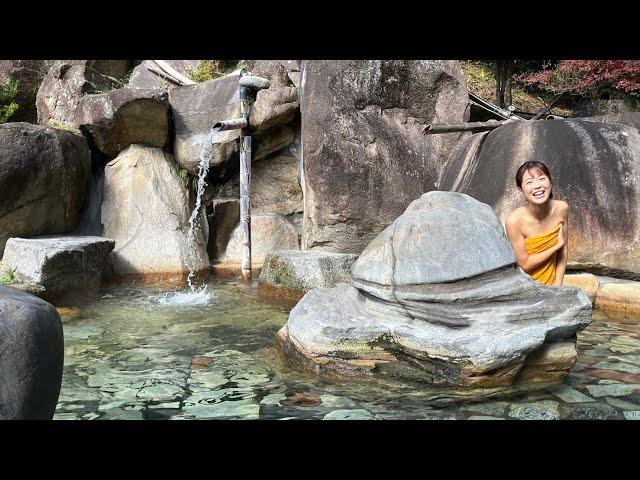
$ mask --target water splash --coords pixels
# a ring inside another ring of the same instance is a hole
[[[171,294],[161,294],[155,299],[159,305],[171,307],[194,306],[200,306],[207,305],[212,298],[213,293],[207,293],[207,285],[203,285],[201,289],[195,289],[190,286],[192,290],[185,292],[175,292]]]
[[[209,169],[212,153],[213,143],[221,130],[218,128],[214,128],[208,132],[203,141],[199,155],[198,172],[198,180],[196,194],[196,201],[195,206],[188,221],[190,225],[187,235],[188,242],[194,247],[188,252],[187,265],[189,269],[187,280],[188,285],[192,293],[203,292],[206,288],[197,291],[195,285],[191,282],[195,272],[195,267],[194,254],[196,250],[194,229],[200,227],[200,215],[201,199],[207,185],[205,179]]]

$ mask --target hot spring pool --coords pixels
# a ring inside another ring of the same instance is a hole
[[[78,308],[60,309],[64,329],[65,361],[61,391],[54,419],[381,419],[640,419],[640,324],[615,322],[595,311],[592,324],[578,336],[578,361],[562,385],[505,399],[444,406],[433,404],[425,388],[381,380],[328,378],[295,371],[282,364],[275,352],[275,334],[286,322],[289,310],[258,298],[256,284],[215,280],[206,284],[206,290],[195,294],[172,286],[124,285],[107,287],[95,302]]]

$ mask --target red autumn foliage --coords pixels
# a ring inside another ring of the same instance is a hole
[[[555,67],[541,71],[518,76],[516,80],[524,85],[556,94],[565,93],[581,95],[593,95],[603,88],[608,88],[627,93],[633,93],[640,92],[640,61],[636,60],[562,60]]]

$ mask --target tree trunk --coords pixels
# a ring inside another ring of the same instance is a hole
[[[502,86],[501,84],[502,78],[503,62],[499,60],[495,62],[495,68],[496,90],[495,101],[498,106],[502,108],[503,107],[502,102]]]
[[[504,98],[505,104],[505,108],[510,106],[512,103],[512,95],[511,80],[513,69],[513,61],[508,61],[505,70]]]
[[[496,104],[501,108],[505,108],[512,104],[512,99],[511,78],[515,61],[513,60],[496,60]]]

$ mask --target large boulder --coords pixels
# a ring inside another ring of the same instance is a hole
[[[11,117],[9,121],[16,122],[26,122],[35,123],[37,119],[37,112],[35,104],[37,92],[44,76],[53,62],[49,60],[0,60],[0,84],[8,78],[18,81],[18,86],[17,93],[13,101],[20,106]]]
[[[171,89],[169,93],[169,98],[175,125],[174,153],[176,162],[192,173],[196,173],[204,143],[207,142],[211,144],[209,163],[214,166],[220,165],[229,159],[233,153],[239,151],[238,139],[240,135],[240,130],[232,130],[211,134],[211,128],[218,122],[240,117],[240,110],[238,94],[239,71],[222,77],[197,84],[178,87]]]
[[[435,122],[460,123],[468,118],[468,91],[459,61],[338,61],[304,61],[301,84],[301,109],[305,204],[303,248],[357,254],[404,210],[411,201],[426,191],[435,189],[440,170],[460,133],[424,136],[422,130],[425,124]]]
[[[123,88],[96,95],[85,95],[79,100],[75,115],[75,125],[90,137],[96,148],[110,158],[114,158],[119,153],[131,144],[138,143],[161,148],[167,143],[169,127],[169,111],[168,96],[166,92],[154,90]]]
[[[85,137],[52,128],[25,123],[8,123],[0,126],[0,211],[0,257],[8,237],[28,237],[38,235],[64,233],[71,231],[79,222],[81,210],[86,197],[91,165],[90,152]]]
[[[152,71],[149,68],[160,70],[158,66],[151,60],[145,60],[134,68],[130,76],[128,84],[129,88],[156,89],[166,90],[176,86],[176,84],[163,78]],[[166,63],[183,75],[188,75],[189,71],[193,71],[197,68],[198,60],[166,60]]]
[[[291,81],[285,67],[279,61],[256,61],[251,71],[252,74],[268,79],[270,83],[269,89],[260,90],[257,94],[256,101],[252,108],[249,119],[250,126],[256,128],[255,133],[263,132],[273,126],[286,124],[293,120],[299,110],[300,105],[298,95],[298,90]]]
[[[251,260],[254,265],[261,266],[268,254],[277,250],[299,250],[299,236],[295,226],[282,215],[269,213],[251,215]],[[219,259],[225,263],[240,263],[242,255],[242,245],[240,228],[238,224],[231,234],[223,256]]]
[[[11,238],[6,242],[3,264],[15,270],[16,277],[21,283],[25,281],[42,285],[45,289],[45,295],[47,300],[57,304],[94,296],[100,291],[101,277],[106,257],[114,248],[115,242],[108,238],[88,236],[45,236],[27,239],[21,238]]]
[[[0,366],[0,420],[49,420],[53,418],[60,391],[63,370],[64,348],[62,324],[56,309],[50,304],[32,295],[10,287],[0,286]]]
[[[591,99],[588,98],[579,100],[577,104],[574,106],[571,117],[590,117],[598,115],[616,114],[624,112],[632,112],[634,109],[630,101],[622,99]]]
[[[566,200],[570,207],[568,253],[569,268],[586,269],[605,275],[626,275],[634,278],[640,275],[640,187],[635,180],[640,173],[640,130],[632,125],[633,118],[640,119],[640,113],[632,114],[627,113],[623,123],[603,123],[607,118],[564,120],[516,121],[486,133],[472,135],[461,142],[450,156],[439,184],[440,189],[462,192],[492,206],[502,221],[516,208],[525,202],[515,184],[515,173],[522,163],[531,160],[542,161],[549,167],[554,185],[554,198]]]
[[[188,234],[190,225],[188,221],[194,206],[194,199],[180,177],[172,156],[159,149],[133,144],[105,166],[104,197],[102,208],[102,220],[104,227],[104,235],[116,241],[112,257],[113,273],[117,276],[133,276],[150,277],[186,273],[191,268],[195,271],[208,270],[209,262],[206,249],[208,232],[206,220],[202,221],[203,212],[198,216],[192,239]]]
[[[52,65],[44,79],[37,94],[36,102],[38,123],[46,125],[60,125],[70,128],[76,128],[75,113],[80,98],[88,93],[120,87],[117,77],[123,76],[131,66],[131,61],[127,60],[58,60]]]
[[[207,154],[211,166],[217,167],[226,163],[239,149],[240,130],[231,130],[220,132],[211,132],[213,125],[224,120],[240,118],[239,91],[239,69],[227,75],[197,84],[173,88],[169,92],[169,99],[175,122],[175,138],[174,149],[177,163],[192,173],[197,172],[201,154]],[[296,89],[290,84],[282,67],[270,65],[262,67],[254,73],[263,75],[273,81],[273,87],[259,91],[249,119],[254,135],[252,149],[252,161],[259,160],[291,143],[294,136],[293,131],[285,125],[295,120],[299,106]]]
[[[561,381],[576,360],[575,334],[591,322],[591,302],[582,291],[569,287],[548,287],[540,284],[515,267],[515,256],[497,218],[490,207],[462,194],[435,191],[428,193],[411,203],[404,213],[371,242],[352,266],[350,284],[340,284],[332,289],[316,289],[309,291],[291,312],[288,322],[278,334],[279,349],[292,364],[318,371],[335,371],[352,374],[376,372],[451,387],[443,396],[478,398],[542,387]]]

